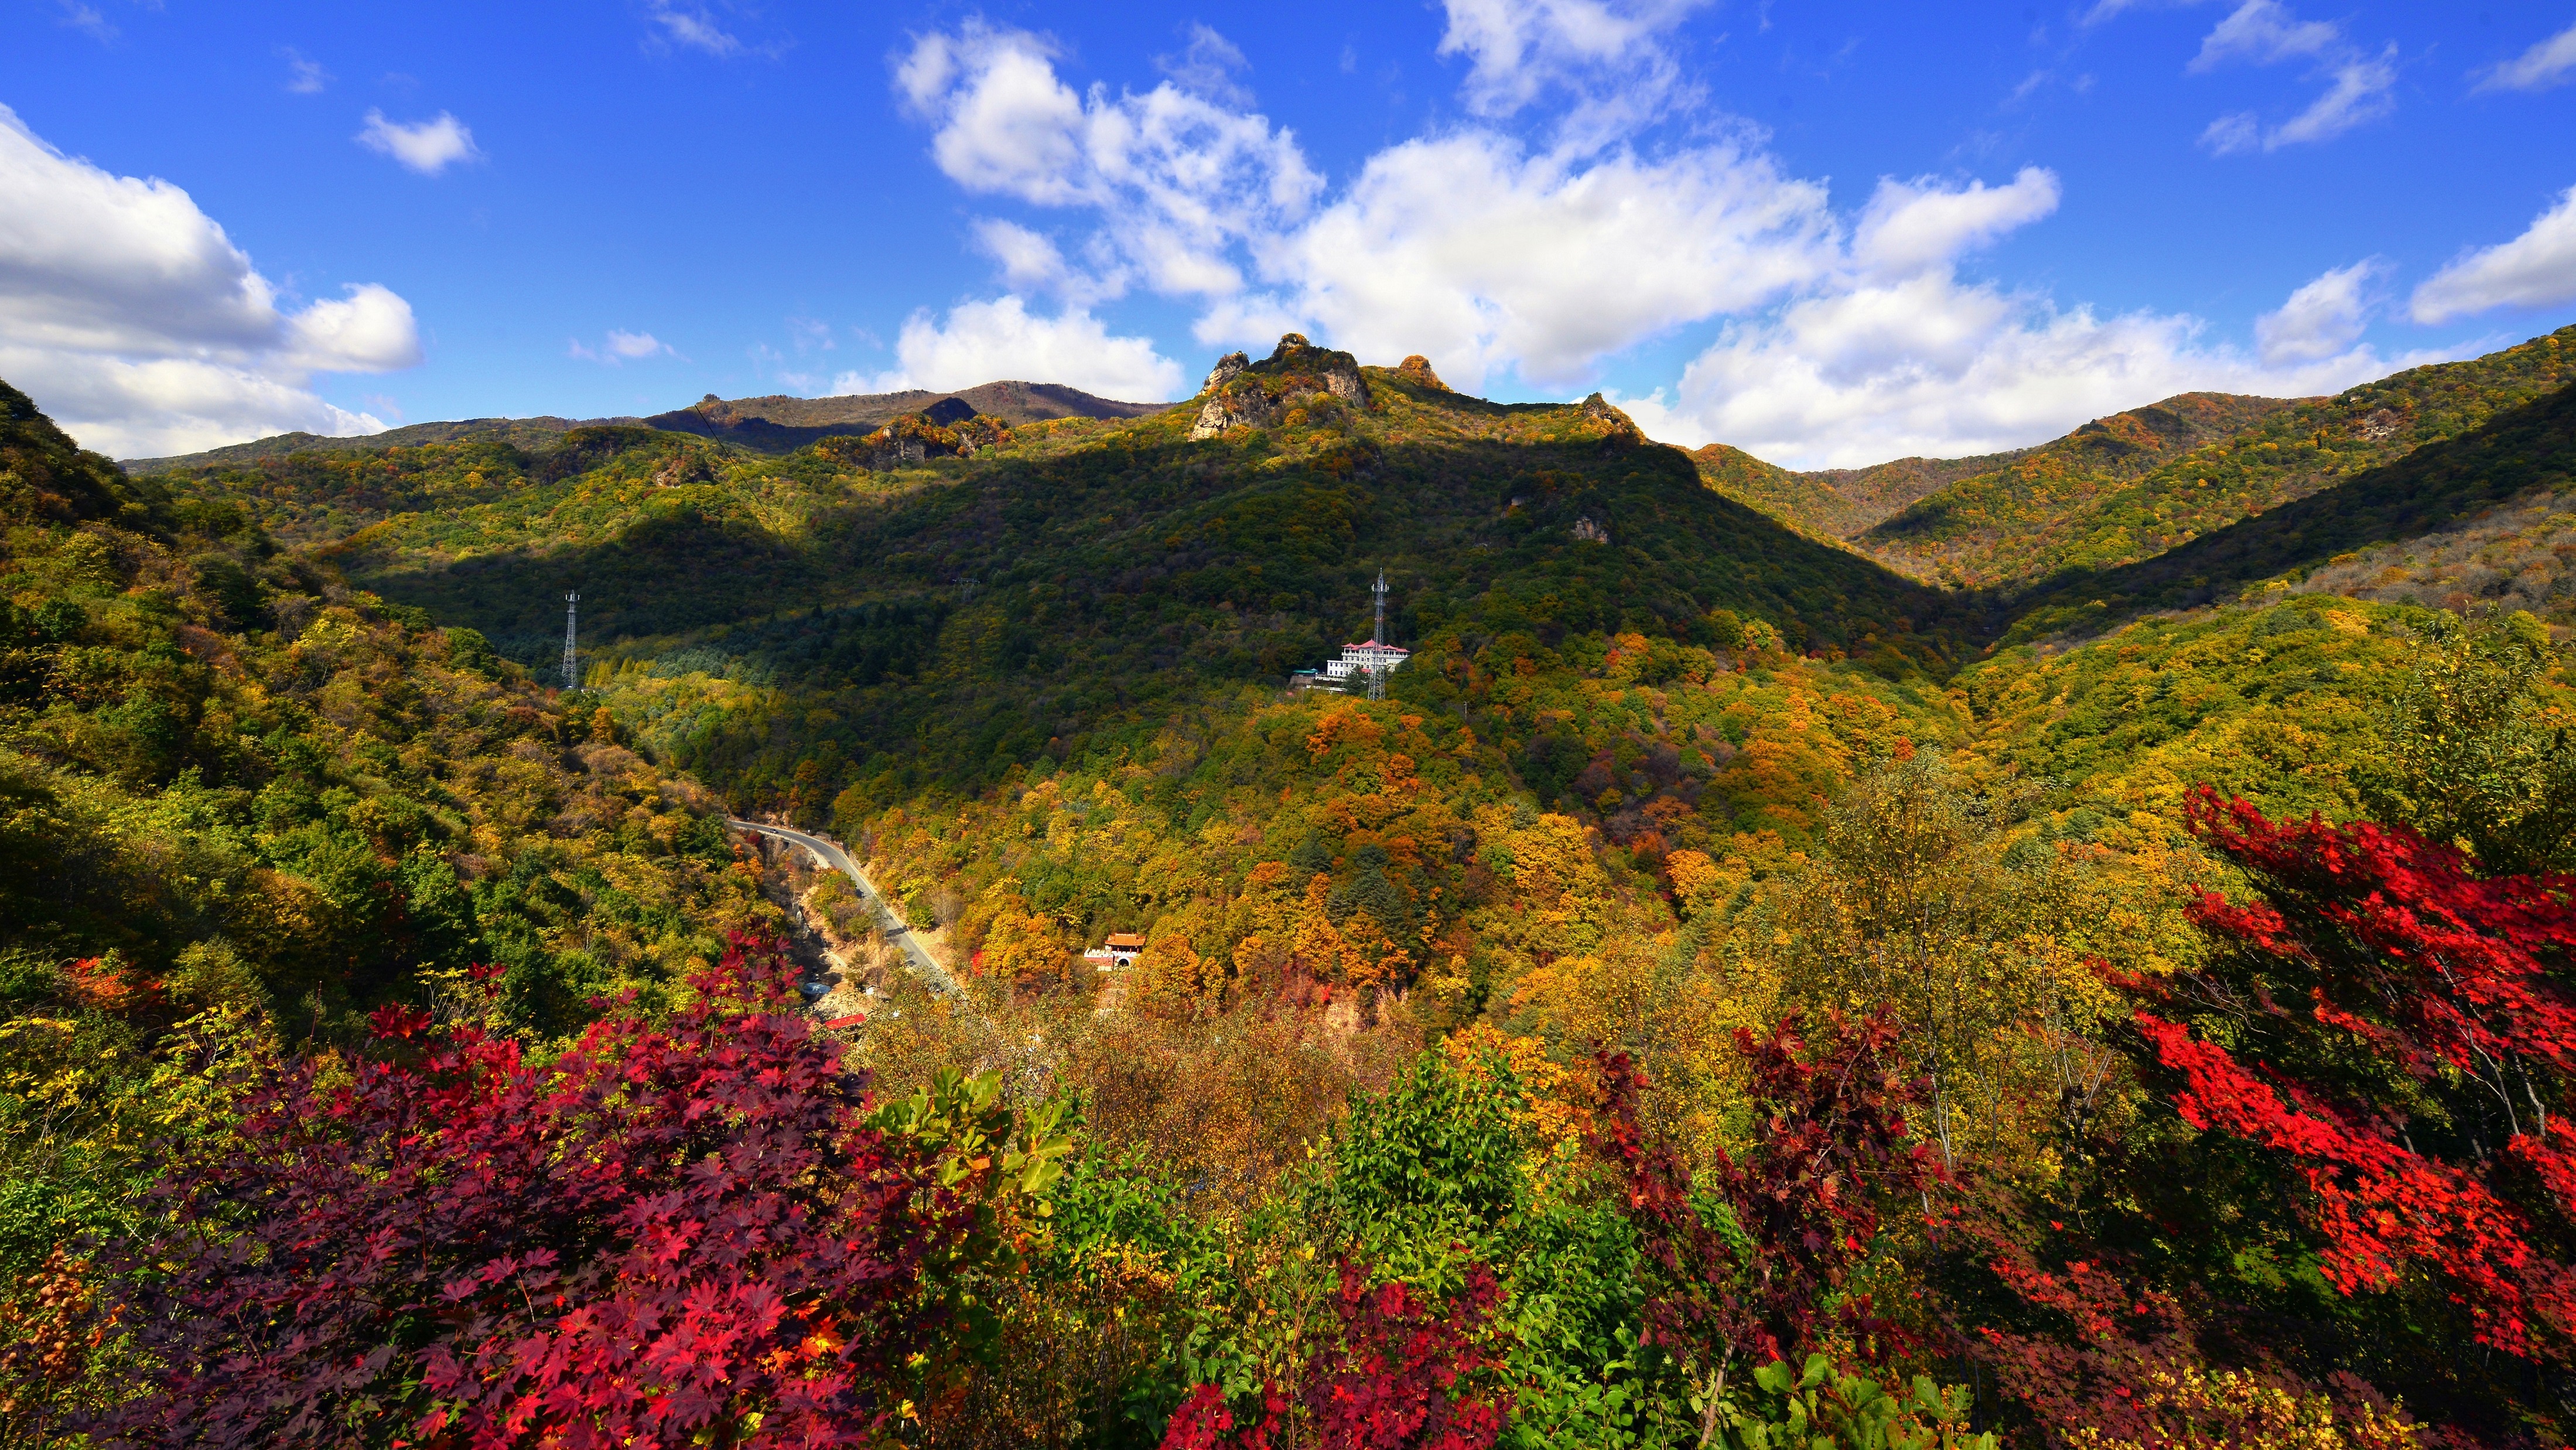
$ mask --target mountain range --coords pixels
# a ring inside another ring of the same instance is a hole
[[[1266,357],[1225,356],[1192,399],[1133,406],[1032,383],[865,399],[709,401],[656,418],[436,423],[360,440],[285,439],[124,468],[76,449],[23,394],[0,394],[0,1278],[74,1304],[66,1246],[138,1242],[168,1163],[305,1165],[354,1099],[421,1067],[440,1115],[477,1092],[411,1036],[474,1042],[503,1083],[603,1061],[639,1082],[667,1057],[584,1049],[723,1015],[710,1052],[774,1038],[819,1066],[742,1096],[772,1125],[867,1082],[875,1132],[1021,1144],[1010,1117],[1079,1102],[1084,1146],[982,1295],[1008,1353],[953,1382],[1007,1430],[966,1442],[928,1413],[923,1443],[1169,1444],[1211,1356],[1353,1332],[1364,1260],[1480,1286],[1478,1314],[1513,1402],[1509,1444],[1698,1444],[1710,1423],[1690,1384],[1638,1356],[1649,1234],[1683,1235],[1721,1286],[1832,1249],[1915,1343],[1966,1346],[1980,1416],[2019,1434],[2108,1424],[2211,1366],[2404,1407],[2447,1437],[2333,1443],[2524,1445],[2561,1381],[2477,1340],[2479,1280],[2426,1257],[2364,1292],[2328,1282],[2294,1150],[2195,1115],[2137,1014],[2291,1077],[2329,1066],[2370,1113],[2298,1122],[2438,1182],[2498,1184],[2553,1235],[2527,1255],[2564,1283],[2565,1205],[2504,1172],[2477,1084],[2373,1054],[2413,1019],[2223,1009],[2304,993],[2210,973],[2294,960],[2314,902],[2220,911],[2200,887],[2265,890],[2252,836],[2306,841],[2439,908],[2441,951],[2564,953],[2565,895],[2509,873],[2567,869],[2576,799],[2575,328],[2314,399],[2189,394],[2108,416],[2028,450],[1814,473],[1656,443],[1610,401],[1498,404],[1289,335]],[[1910,1227],[1951,1178],[1885,1185],[1883,1229],[1817,1206],[1814,1153],[1874,1122],[1852,1162],[1951,1161],[1977,1189],[1976,1253],[1924,1247]],[[727,815],[830,831],[964,990],[937,998],[893,959],[865,899],[729,835]],[[725,945],[795,928],[854,1013],[742,1015]],[[1410,652],[1371,701],[1290,684],[1373,629],[1383,580],[1386,638]],[[376,1363],[412,1366],[420,1320],[334,1286],[309,1301],[393,1337]],[[231,1111],[260,1064],[317,1075],[304,1122]],[[190,1319],[222,1346],[311,1359],[266,1310]],[[854,1314],[770,1357],[783,1365],[874,1333]],[[1828,1323],[1819,1278],[1781,1289],[1781,1323]],[[1098,972],[1081,953],[1115,931],[1145,938],[1131,967]],[[263,1193],[225,1190],[225,1219],[268,1232]],[[157,1388],[97,1359],[97,1404]],[[445,1136],[398,1114],[384,1163]],[[2530,1080],[2562,1117],[2576,1089],[2551,1065]],[[369,1158],[350,1184],[412,1202]],[[1120,1359],[1069,1318],[1124,1325]],[[2361,1411],[2281,1398],[2308,1425]],[[1119,1406],[1106,1439],[1056,1430]]]

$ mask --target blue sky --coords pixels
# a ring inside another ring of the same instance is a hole
[[[718,395],[959,386],[1014,375],[1130,397],[1191,392],[1214,355],[1298,328],[1380,363],[1421,351],[1456,385],[1514,400],[1608,391],[1664,439],[1733,442],[1785,463],[1842,463],[2013,446],[2185,388],[2321,392],[2415,362],[2476,352],[2576,318],[2576,4],[2323,5],[2297,0],[1960,6],[1568,0],[1250,7],[688,4],[212,5],[193,0],[7,0],[0,120],[0,370],[90,444],[129,457],[304,427],[326,432],[460,416],[647,413]]]

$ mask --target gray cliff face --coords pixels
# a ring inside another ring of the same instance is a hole
[[[1370,393],[1354,358],[1348,353],[1314,347],[1300,333],[1285,334],[1272,356],[1257,364],[1249,362],[1244,353],[1230,354],[1218,361],[1201,393],[1207,398],[1188,435],[1193,440],[1212,438],[1233,427],[1269,427],[1300,400],[1322,394],[1361,409],[1370,406]]]
[[[1202,396],[1215,391],[1249,368],[1250,363],[1246,354],[1239,351],[1221,357],[1198,392]]]

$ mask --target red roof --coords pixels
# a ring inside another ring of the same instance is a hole
[[[1140,933],[1110,933],[1106,939],[1106,945],[1112,948],[1141,948],[1146,944],[1145,939]]]

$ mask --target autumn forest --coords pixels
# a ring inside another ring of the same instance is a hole
[[[739,1446],[1871,1450],[2537,1450],[2576,1434],[2576,328],[2318,398],[2169,397],[2015,453],[1818,472],[1657,443],[1610,403],[1497,404],[1450,390],[1421,357],[1380,368],[1293,335],[1165,409],[1035,414],[944,400],[886,420],[442,424],[407,441],[287,439],[129,468],[80,450],[21,392],[0,398],[0,1443],[15,1446]],[[1371,631],[1380,572],[1397,667],[1378,698],[1288,685]],[[825,835],[865,872],[854,876],[730,819]],[[580,594],[579,680],[560,676],[565,593]]]

